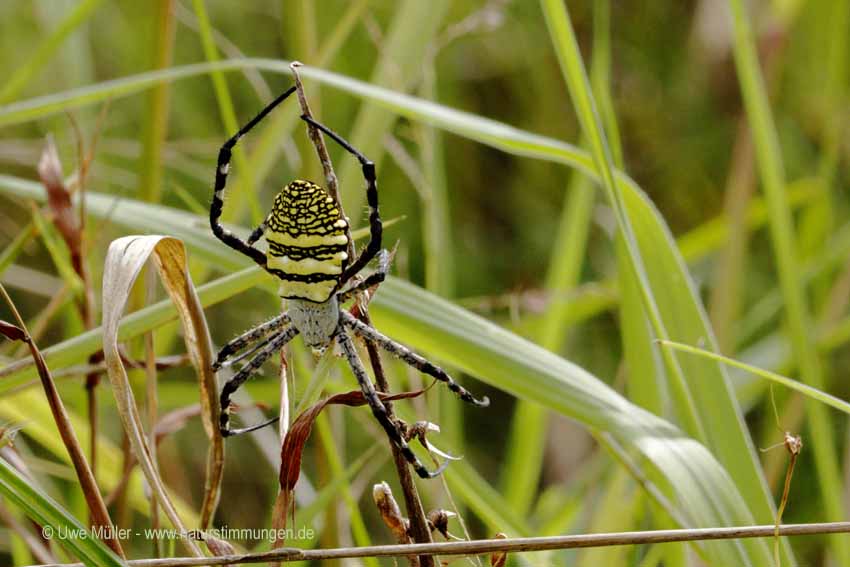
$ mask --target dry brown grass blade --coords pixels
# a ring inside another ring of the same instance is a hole
[[[53,222],[68,247],[74,269],[78,274],[82,275],[82,226],[79,218],[75,213],[71,198],[71,194],[64,182],[62,167],[52,136],[48,136],[45,147],[38,164],[38,174],[46,190],[48,206],[53,216]]]
[[[118,326],[132,288],[142,268],[151,256],[166,290],[175,305],[182,324],[187,351],[199,375],[204,426],[211,441],[201,527],[207,527],[217,504],[223,467],[223,442],[213,421],[218,412],[215,377],[211,369],[212,345],[203,312],[188,271],[186,253],[182,242],[169,236],[125,236],[112,242],[107,253],[104,270],[103,301],[104,356],[110,381],[124,428],[137,461],[165,514],[176,529],[186,531],[150,458],[150,450],[118,346]],[[181,538],[185,546],[195,556],[203,556],[199,547],[189,538]]]
[[[112,522],[93,474],[82,449],[46,363],[38,347],[28,334],[26,326],[14,303],[1,283],[0,291],[15,317],[17,326],[4,322],[0,329],[7,338],[23,341],[28,346],[36,367],[56,425],[73,465],[90,512],[92,524],[103,529],[107,535],[106,542],[113,551],[123,558],[124,554],[119,541],[113,537]]]

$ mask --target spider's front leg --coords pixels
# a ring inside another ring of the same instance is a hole
[[[231,365],[245,357],[251,355],[273,338],[266,336],[278,330],[291,322],[286,312],[282,314],[240,335],[223,346],[219,351],[215,361],[212,366],[215,371],[222,367]],[[268,338],[256,347],[243,355],[232,360],[228,360],[233,354],[253,344],[262,338]]]
[[[369,219],[370,231],[370,241],[357,259],[344,270],[340,277],[337,289],[344,284],[367,265],[381,249],[382,235],[382,223],[379,212],[377,182],[375,164],[356,149],[338,134],[309,116],[301,115],[304,121],[326,134],[347,151],[357,158],[361,165],[362,171],[367,184],[367,201],[370,211]]]
[[[300,332],[295,326],[289,326],[277,335],[236,373],[233,377],[224,384],[220,397],[220,419],[219,428],[222,436],[226,437],[250,432],[275,422],[278,418],[273,418],[261,424],[240,429],[229,429],[229,410],[231,403],[230,397],[240,386],[258,371],[267,359],[282,348]]]
[[[340,325],[335,336],[359,384],[369,406],[374,416],[386,432],[391,441],[395,445],[421,478],[432,478],[440,475],[447,465],[447,460],[436,471],[429,471],[419,460],[407,444],[397,423],[391,420],[386,409],[368,375],[357,353],[353,342],[344,329]]]
[[[294,86],[279,96],[268,105],[233,136],[224,143],[220,150],[216,169],[214,194],[210,209],[210,222],[211,228],[216,237],[233,249],[249,257],[262,267],[267,267],[267,257],[263,252],[251,246],[261,236],[264,229],[264,224],[257,228],[251,235],[247,243],[221,225],[220,219],[224,204],[223,197],[230,166],[232,151],[238,141],[263,119],[279,104],[296,91]]]
[[[476,398],[468,391],[457,383],[443,370],[429,361],[371,327],[358,320],[348,312],[341,311],[341,321],[344,326],[350,328],[356,335],[375,342],[385,350],[419,371],[447,384],[448,388],[464,401],[480,407],[489,407],[489,400],[486,396],[480,399]]]

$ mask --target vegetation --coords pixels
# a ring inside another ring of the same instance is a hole
[[[216,463],[222,458],[206,321],[216,346],[280,312],[275,281],[213,237],[207,219],[218,148],[246,121],[293,82],[289,62],[297,59],[313,113],[377,163],[386,247],[397,244],[391,276],[368,305],[375,327],[443,365],[467,387],[493,401],[488,409],[470,408],[440,386],[393,406],[401,419],[439,423],[429,443],[463,459],[451,462],[440,480],[416,481],[425,510],[454,510],[447,529],[457,537],[532,536],[775,523],[781,499],[785,524],[837,521],[848,517],[845,361],[850,337],[850,211],[847,206],[849,1],[647,3],[408,0],[69,2],[42,1],[2,5],[0,112],[1,278],[50,371],[33,364],[22,327],[4,303],[0,373],[0,564],[83,561],[88,565],[120,565],[121,559],[271,549],[267,533],[225,531],[289,526],[285,544],[312,549],[394,543],[396,534],[373,501],[372,486],[384,480],[406,510],[386,436],[366,408],[330,404],[318,415],[303,451],[293,517],[280,513],[280,439],[273,428],[226,440],[220,487]],[[510,555],[508,564],[661,566],[828,565],[850,557],[847,535],[640,545]],[[246,231],[261,222],[277,191],[291,179],[325,180],[293,96],[243,141],[232,163],[223,220]],[[346,363],[330,355],[317,360],[296,340],[285,356],[291,421],[318,399],[357,389]],[[55,537],[40,541],[34,524],[80,529],[101,509],[67,450],[71,428],[89,460],[112,522],[133,531],[111,550],[102,541]],[[236,421],[250,424],[279,411],[279,369],[268,363],[263,377],[247,383]],[[330,143],[345,208],[354,227],[365,227],[365,192],[358,162]],[[393,392],[414,391],[431,383],[388,356],[383,361]],[[178,526],[222,529],[205,547],[190,538],[150,538],[141,529]],[[769,372],[754,373],[673,343],[723,354]],[[155,275],[133,278],[150,255],[157,256],[162,289]],[[64,424],[56,397],[45,396],[54,381],[71,425]],[[143,443],[157,444],[155,459],[140,459]],[[366,565],[391,564],[389,559],[365,558]],[[138,234],[170,237],[120,240]]]

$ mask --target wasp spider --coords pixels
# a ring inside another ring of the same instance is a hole
[[[296,90],[292,87],[274,100],[224,144],[219,153],[210,218],[212,232],[225,244],[247,256],[280,280],[279,296],[288,300],[288,310],[238,337],[222,348],[214,365],[215,370],[248,359],[226,384],[221,391],[220,431],[224,437],[249,432],[271,423],[276,419],[241,429],[229,429],[230,397],[245,381],[258,372],[265,361],[300,333],[307,345],[320,353],[336,342],[347,360],[374,415],[392,441],[421,478],[437,476],[442,469],[433,472],[426,469],[409,447],[399,424],[390,418],[358,355],[350,333],[374,342],[419,371],[443,382],[464,401],[483,407],[489,404],[488,398],[477,399],[437,366],[355,318],[340,306],[358,291],[370,288],[383,280],[388,270],[389,254],[381,249],[382,223],[379,215],[375,165],[336,133],[305,115],[303,120],[325,133],[360,162],[365,180],[369,210],[370,241],[356,260],[348,257],[347,220],[333,198],[319,185],[303,180],[292,181],[276,196],[272,210],[263,223],[244,241],[223,227],[220,222],[225,187],[233,148],[239,140]],[[347,284],[377,255],[379,269],[358,283]],[[253,246],[264,235],[267,242],[267,253]]]

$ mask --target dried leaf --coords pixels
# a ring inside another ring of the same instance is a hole
[[[214,421],[218,415],[217,388],[211,364],[213,358],[211,341],[203,312],[188,271],[186,253],[182,242],[170,237],[154,235],[123,237],[112,242],[107,253],[103,279],[103,326],[104,354],[108,373],[122,422],[135,456],[145,477],[170,521],[177,529],[184,530],[183,525],[155,469],[140,416],[118,347],[118,328],[130,291],[142,268],[151,255],[166,291],[174,303],[183,327],[187,350],[199,376],[205,430],[211,441],[208,457],[208,464],[201,527],[208,527],[217,504],[223,467],[223,442]],[[202,556],[202,552],[194,542],[188,539],[182,539],[185,546],[194,556]]]
[[[48,205],[53,214],[53,222],[62,236],[70,252],[73,267],[76,273],[82,276],[82,231],[79,218],[75,213],[72,204],[70,190],[65,186],[61,163],[52,136],[48,137],[38,165],[39,176],[46,189]]]
[[[321,400],[301,413],[291,424],[282,444],[281,451],[281,466],[279,476],[280,488],[283,494],[289,494],[294,488],[299,478],[302,453],[305,444],[311,432],[314,421],[327,405],[344,405],[354,407],[367,404],[361,391],[357,390],[339,394]],[[379,393],[379,397],[383,400],[391,401],[414,398],[422,394],[424,390],[413,391],[390,395]]]
[[[0,320],[0,331],[7,339],[15,341],[26,341],[27,335],[25,331],[16,325]]]

